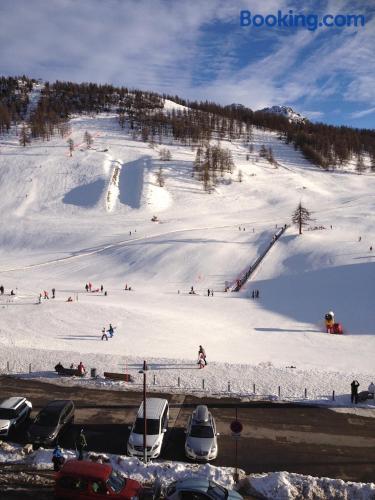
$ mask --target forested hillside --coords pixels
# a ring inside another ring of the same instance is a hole
[[[184,145],[204,147],[212,138],[221,139],[227,137],[232,140],[246,138],[251,150],[251,135],[253,126],[278,132],[280,139],[300,150],[309,161],[325,169],[341,167],[350,161],[356,161],[356,170],[360,173],[369,169],[375,172],[375,130],[340,127],[306,121],[297,123],[281,115],[252,110],[241,105],[222,106],[212,102],[187,101],[177,96],[161,95],[157,93],[93,83],[77,83],[56,81],[55,83],[46,82],[37,105],[27,118],[27,122],[21,132],[22,145],[26,145],[30,139],[41,138],[46,141],[54,134],[58,133],[63,137],[69,133],[69,118],[74,114],[116,111],[120,128],[132,130],[133,136],[151,144],[155,142],[162,143],[165,137],[172,138]],[[16,124],[24,119],[29,100],[28,95],[36,81],[23,76],[12,78],[1,77],[0,82],[0,133],[7,133],[12,123]],[[164,109],[164,102],[167,98],[181,105],[170,109]]]

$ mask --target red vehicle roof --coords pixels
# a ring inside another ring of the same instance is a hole
[[[60,472],[60,476],[65,474],[75,476],[75,475],[83,477],[95,479],[99,479],[103,481],[107,480],[112,471],[112,467],[108,464],[104,464],[88,461],[68,460],[63,466]]]

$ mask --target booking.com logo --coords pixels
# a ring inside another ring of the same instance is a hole
[[[294,14],[293,10],[289,10],[287,14],[283,14],[282,10],[278,10],[277,15],[271,14],[265,16],[258,14],[253,15],[249,10],[240,10],[240,25],[243,27],[252,26],[256,28],[263,27],[267,27],[271,28],[280,27],[295,28],[304,27],[311,31],[315,30],[322,27],[335,28],[341,28],[353,26],[365,26],[365,15],[343,14],[336,14],[338,15],[327,14],[319,17],[317,14]]]

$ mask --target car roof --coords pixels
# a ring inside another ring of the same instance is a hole
[[[71,403],[73,404],[73,401],[69,400],[52,400],[54,401],[50,401],[43,409],[44,410],[59,410]]]
[[[198,422],[201,423],[205,422],[209,422],[209,414],[208,407],[205,405],[198,405],[194,411],[193,414],[193,418],[194,422]]]
[[[161,415],[164,410],[166,403],[168,406],[168,400],[161,398],[146,398],[146,413],[147,419],[158,419]],[[137,413],[137,417],[143,418],[143,401]]]
[[[60,472],[61,475],[66,475],[79,476],[84,477],[90,479],[98,479],[103,481],[107,480],[112,471],[112,467],[107,464],[102,464],[90,461],[86,461],[84,460],[80,461],[75,459],[73,460],[69,460],[65,463]]]
[[[193,489],[191,490],[206,492],[209,486],[210,482],[209,480],[202,478],[188,478],[177,481],[176,482],[176,487],[178,490],[183,489]]]
[[[19,405],[25,401],[26,401],[26,398],[22,397],[11,397],[2,401],[1,405],[0,403],[0,408],[9,409],[16,409]]]

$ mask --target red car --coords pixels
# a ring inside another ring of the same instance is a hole
[[[107,499],[112,498],[126,500],[134,500],[138,498],[141,492],[142,488],[141,484],[134,480],[124,478],[115,472],[109,464],[102,464],[89,461],[68,460],[56,475],[55,490],[55,498],[59,500],[65,499],[70,500]]]

